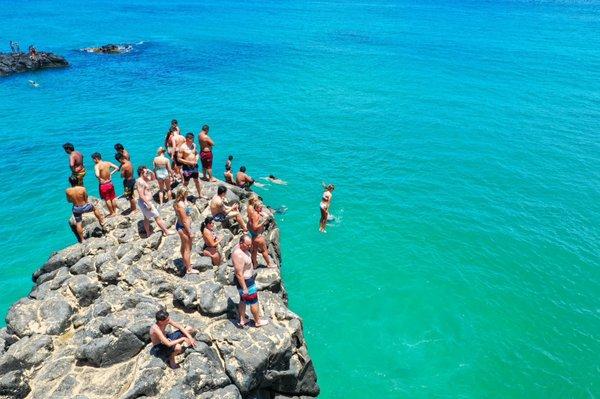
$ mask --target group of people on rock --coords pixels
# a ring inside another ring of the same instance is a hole
[[[112,177],[114,173],[119,172],[123,181],[123,197],[129,201],[129,209],[122,213],[127,214],[140,210],[144,217],[143,222],[146,238],[152,234],[151,220],[155,222],[164,235],[178,234],[181,242],[180,251],[186,275],[199,272],[191,266],[192,249],[195,236],[192,221],[193,204],[189,200],[202,197],[201,180],[215,182],[212,166],[214,141],[209,135],[209,126],[204,124],[199,135],[199,147],[195,145],[193,132],[182,135],[177,120],[173,120],[164,142],[164,147],[159,147],[153,160],[152,170],[144,165],[138,166],[136,179],[130,153],[120,142],[114,146],[117,165],[103,159],[98,151],[92,154],[95,176],[98,180],[100,197],[105,202],[109,217],[116,215],[118,209],[115,188]],[[250,322],[245,313],[248,305],[254,318],[254,324],[257,328],[269,322],[261,319],[256,285],[254,278],[258,264],[258,252],[262,255],[267,267],[277,267],[269,255],[269,244],[266,232],[273,220],[272,214],[264,205],[261,198],[255,194],[250,195],[244,219],[239,203],[229,203],[226,198],[227,190],[226,185],[218,185],[216,194],[209,200],[210,215],[201,222],[200,231],[204,243],[201,254],[210,258],[213,265],[219,265],[223,262],[219,245],[224,238],[215,232],[215,221],[231,226],[237,225],[243,234],[230,255],[235,271],[235,284],[240,295],[239,310],[239,324],[242,328]],[[92,212],[105,232],[105,214],[91,202],[84,186],[84,178],[87,172],[83,160],[83,155],[69,142],[62,146],[68,155],[71,174],[68,179],[71,187],[66,190],[67,200],[71,203],[76,235],[80,242],[84,240],[82,220],[85,213]],[[174,356],[181,352],[183,342],[194,347],[195,343],[192,337],[193,330],[184,328],[170,319],[167,311],[161,310],[156,315],[157,323],[151,327],[150,334],[153,345],[153,353],[167,356],[171,366],[176,367]],[[234,179],[232,171],[233,156],[229,155],[226,161],[224,177],[225,182],[248,190],[254,183],[254,179],[246,173],[246,167],[242,165]],[[150,184],[155,179],[158,185],[158,204],[162,205],[172,200],[176,218],[175,231],[169,230],[162,218],[153,198]],[[321,203],[320,231],[325,231],[333,185],[325,185]],[[194,181],[196,196],[190,194],[189,182]],[[178,331],[168,334],[165,329],[169,324]],[[271,175],[269,181],[283,182]],[[173,186],[178,186],[174,196],[172,190]],[[202,178],[198,166],[200,161],[202,169]]]

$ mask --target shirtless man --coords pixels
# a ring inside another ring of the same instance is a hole
[[[235,219],[242,229],[245,234],[248,230],[246,224],[243,219],[239,211],[239,206],[237,203],[231,206],[225,205],[224,201],[227,190],[227,187],[220,185],[217,190],[217,194],[211,199],[209,204],[212,216],[214,221],[221,222],[231,218],[235,218]]]
[[[115,155],[115,159],[119,162],[118,155],[121,154],[125,157],[125,159],[129,161],[131,160],[129,152],[125,149],[123,145],[119,143],[118,143],[114,145],[114,148],[117,153]]]
[[[226,165],[225,168],[224,176],[225,182],[231,184],[235,185],[235,181],[233,179],[233,174],[231,170],[231,166],[230,165]]]
[[[99,190],[101,198],[104,199],[109,212],[109,217],[116,215],[117,204],[116,203],[116,196],[113,183],[112,184],[111,178],[112,174],[116,172],[119,168],[110,162],[102,161],[101,154],[97,153],[92,154],[92,158],[95,164],[95,174],[99,181]]]
[[[203,179],[210,181],[217,181],[213,177],[212,171],[213,155],[212,149],[214,145],[214,142],[208,134],[209,129],[209,125],[204,125],[200,133],[199,137],[199,141],[201,149],[200,159],[202,164],[203,172]]]
[[[176,369],[180,367],[175,361],[175,357],[183,352],[185,348],[181,345],[184,343],[191,347],[196,347],[196,341],[192,335],[197,331],[190,327],[184,327],[178,323],[170,319],[168,312],[165,310],[160,310],[155,314],[156,322],[150,329],[150,336],[153,346],[150,351],[151,354],[158,357],[167,362],[172,369]],[[176,330],[167,334],[166,329],[170,325]]]
[[[252,184],[254,184],[254,179],[245,173],[246,172],[246,168],[245,166],[241,166],[238,173],[237,172],[236,179],[237,185],[242,188],[249,189]]]
[[[255,284],[255,272],[253,267],[249,250],[252,246],[252,240],[246,235],[242,235],[238,244],[233,251],[231,256],[235,272],[235,282],[240,298],[238,307],[239,317],[239,325],[243,327],[248,324],[249,320],[246,315],[246,306],[249,305],[252,314],[254,318],[254,323],[255,327],[260,327],[269,323],[269,320],[261,319],[259,310],[257,288]]]
[[[172,125],[173,131],[168,146],[171,147],[171,152],[170,154],[173,161],[173,168],[175,175],[179,177],[179,180],[183,179],[181,171],[182,164],[180,161],[180,156],[179,148],[187,141],[180,133],[178,125],[176,130]]]
[[[144,216],[143,223],[147,238],[152,234],[152,229],[149,220],[154,219],[164,235],[169,235],[175,233],[168,230],[163,220],[161,219],[158,211],[152,202],[152,194],[148,183],[153,179],[153,173],[144,166],[140,166],[138,169],[138,178],[135,185],[139,196],[137,203]]]
[[[83,186],[83,179],[86,173],[85,168],[83,164],[83,155],[79,151],[75,151],[73,144],[69,143],[63,144],[63,148],[68,155],[69,153],[69,164],[72,174],[72,176],[76,178],[79,186]]]
[[[194,143],[194,137],[193,133],[187,133],[186,136],[185,141],[179,148],[178,158],[180,163],[182,164],[182,171],[184,182],[184,186],[188,186],[190,179],[193,179],[197,190],[198,197],[201,198],[201,188],[199,180],[198,163],[199,156]]]
[[[74,176],[70,176],[69,180],[71,187],[66,190],[67,201],[73,204],[72,210],[76,225],[76,232],[78,237],[78,241],[81,242],[84,240],[83,234],[82,217],[83,214],[89,212],[93,212],[95,216],[98,220],[102,228],[104,229],[104,220],[102,215],[98,209],[94,207],[92,203],[88,199],[86,188],[78,185],[78,179]]]
[[[265,226],[272,220],[272,216],[268,212],[263,210],[262,203],[258,197],[254,196],[250,198],[247,210],[248,216],[248,228],[249,234],[252,240],[252,251],[251,256],[252,262],[255,268],[258,267],[257,253],[260,252],[268,267],[274,267],[270,259],[267,240],[264,233],[265,231]]]
[[[130,208],[126,213],[133,213],[136,209],[136,203],[134,199],[135,185],[136,181],[133,177],[133,166],[129,159],[125,155],[124,153],[117,153],[116,156],[117,161],[120,163],[120,172],[123,179],[124,193],[124,197],[128,200],[130,204]]]

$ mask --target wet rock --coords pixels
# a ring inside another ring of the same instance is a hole
[[[5,76],[13,74],[49,68],[67,67],[69,65],[67,61],[64,57],[48,52],[38,52],[34,59],[31,58],[28,53],[0,53],[0,76]]]

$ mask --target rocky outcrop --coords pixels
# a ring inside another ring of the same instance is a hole
[[[91,47],[83,49],[83,51],[92,53],[113,54],[125,53],[130,52],[133,48],[133,46],[128,44],[123,45],[111,44],[107,44],[99,47]]]
[[[200,234],[196,234],[192,262],[201,274],[183,276],[178,235],[164,236],[158,233],[141,239],[142,217],[139,211],[127,216],[120,215],[106,220],[107,233],[103,234],[93,216],[86,214],[84,220],[86,240],[52,255],[33,276],[35,285],[30,294],[13,305],[6,318],[7,327],[0,330],[0,398],[77,398],[82,399],[105,398],[259,398],[263,399],[310,398],[320,394],[315,371],[305,344],[301,319],[287,308],[287,298],[279,269],[257,268],[257,282],[262,312],[272,323],[260,328],[248,327],[241,328],[236,325],[238,295],[233,282],[233,269],[228,257],[241,234],[237,226],[218,226],[218,234],[225,236],[221,249],[225,261],[219,266],[212,266],[209,259],[198,254],[203,244]],[[150,354],[149,328],[153,324],[155,311],[165,307],[175,321],[197,328],[197,345],[179,356],[180,369],[172,370],[160,359]],[[268,231],[270,254],[281,265],[278,227],[273,223]],[[198,229],[201,221],[208,213],[207,200],[199,199],[194,203],[193,226]],[[244,215],[248,192],[229,186],[232,191],[228,193],[229,201],[240,201]],[[172,229],[175,222],[173,207],[170,203],[160,208],[162,218]],[[216,185],[204,183],[202,196],[211,197],[216,191]],[[120,199],[119,206],[125,210],[129,203]]]
[[[5,76],[17,73],[32,71],[48,68],[66,67],[69,65],[67,61],[64,57],[51,53],[39,52],[33,58],[25,53],[0,53],[0,76]]]

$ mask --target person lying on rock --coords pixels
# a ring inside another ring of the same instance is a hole
[[[175,357],[183,352],[184,348],[182,344],[186,344],[191,347],[196,347],[196,342],[192,334],[195,334],[196,330],[190,327],[183,327],[178,323],[170,319],[169,314],[166,310],[161,309],[155,314],[156,322],[150,329],[150,336],[153,346],[150,351],[150,353],[168,363],[171,368],[176,369],[180,367],[175,361]],[[169,324],[176,330],[167,334],[166,329]]]
[[[79,181],[77,177],[71,175],[68,180],[69,180],[71,187],[66,190],[67,201],[73,204],[72,211],[75,221],[75,228],[78,240],[81,243],[84,239],[83,234],[82,217],[84,213],[93,212],[103,230],[104,230],[104,219],[99,209],[95,207],[88,199],[88,195],[85,187],[79,185]]]
[[[238,244],[232,252],[232,260],[235,272],[235,282],[239,293],[240,299],[238,307],[239,317],[239,325],[242,327],[248,324],[249,320],[246,315],[246,306],[249,305],[252,314],[254,318],[254,323],[255,327],[260,327],[269,323],[268,320],[260,318],[260,312],[259,308],[257,288],[255,284],[255,271],[252,263],[250,251],[252,247],[252,241],[248,235],[242,235]]]
[[[213,220],[217,222],[223,222],[228,219],[235,219],[245,234],[247,231],[247,227],[239,211],[239,204],[234,204],[231,206],[226,206],[224,202],[227,190],[226,186],[220,185],[217,189],[217,194],[210,200],[209,204]]]

